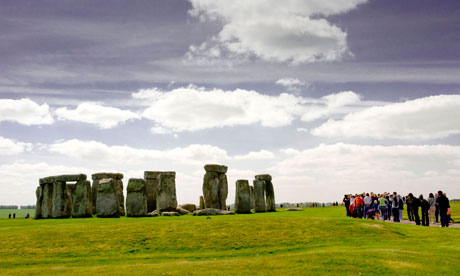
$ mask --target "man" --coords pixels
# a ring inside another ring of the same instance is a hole
[[[406,203],[407,213],[409,221],[413,221],[414,219],[413,213],[412,210],[412,205],[411,207],[412,202],[411,198],[408,196],[406,196]]]
[[[439,212],[441,219],[441,226],[444,227],[449,227],[449,217],[448,212],[450,208],[450,206],[449,199],[444,195],[442,191],[438,191],[438,196],[437,203],[439,203]]]
[[[392,196],[392,210],[394,221],[395,222],[399,223],[400,222],[399,215],[399,204],[400,202],[396,192],[394,192]]]
[[[372,199],[369,195],[369,193],[367,193],[366,196],[365,196],[363,201],[364,205],[364,216],[365,220],[367,218],[367,214],[369,210],[372,203]]]
[[[420,208],[421,203],[418,198],[414,197],[412,193],[410,193],[409,196],[410,197],[412,202],[411,207],[412,205],[412,210],[414,217],[414,218],[416,225],[420,225],[419,206]]]

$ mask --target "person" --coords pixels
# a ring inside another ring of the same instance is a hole
[[[345,194],[344,197],[343,202],[345,206],[346,210],[346,214],[349,218],[351,216],[350,209],[349,211],[350,204],[350,200],[349,196]]]
[[[374,202],[372,206],[373,210],[374,208],[375,217],[378,221],[380,219],[379,214],[379,205],[378,200],[374,200]]]
[[[403,217],[404,205],[405,204],[403,198],[400,194],[396,195],[398,196],[399,204],[399,217],[401,221]]]
[[[13,219],[15,219],[16,215],[17,214],[13,213]]]
[[[435,195],[435,213],[436,223],[439,223],[439,203],[437,201],[438,197],[439,199],[439,195],[437,192]]]
[[[390,197],[392,200],[392,208],[393,218],[394,222],[400,223],[399,214],[399,199],[396,192],[395,191],[391,197]]]
[[[379,202],[379,209],[381,213],[383,221],[387,219],[387,203],[386,199],[383,194],[382,194],[378,200]]]
[[[415,198],[411,192],[409,195],[410,199],[411,197],[412,203],[413,204],[411,204],[414,217],[414,218],[416,225],[420,225],[420,219],[418,211],[420,206],[420,201],[416,197]]]
[[[366,214],[364,218],[366,219],[367,218],[367,214],[369,210],[371,207],[372,203],[372,199],[369,195],[369,193],[367,193],[364,198],[363,200],[364,206],[364,214]]]
[[[438,191],[438,197],[437,201],[439,204],[439,213],[441,221],[441,226],[444,227],[449,227],[449,224],[448,213],[450,213],[450,206],[449,199],[444,195],[442,191]]]
[[[357,195],[355,198],[355,207],[357,211],[357,217],[362,218],[365,214],[363,212],[363,201],[362,197],[358,194]]]
[[[10,212],[8,218],[11,219],[11,214]]]
[[[412,208],[411,206],[412,202],[411,198],[408,196],[406,196],[406,203],[407,213],[409,221],[414,221],[414,218]]]
[[[419,200],[421,203],[422,223],[423,226],[429,226],[429,212],[430,206],[429,202],[425,199],[424,200],[423,195],[421,195],[419,196]]]
[[[430,221],[433,225],[435,221],[434,218],[435,220],[434,214],[435,216],[436,205],[435,207],[436,202],[435,198],[433,194],[434,193],[430,193],[429,195],[428,202],[430,204],[429,215],[429,223]]]

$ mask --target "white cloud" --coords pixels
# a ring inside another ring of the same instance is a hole
[[[308,85],[307,83],[296,78],[283,78],[276,81],[276,84],[279,85],[286,87],[287,90],[291,92],[299,92],[302,86],[306,86]]]
[[[26,125],[41,125],[52,124],[54,121],[51,115],[49,110],[49,106],[45,103],[40,105],[33,101],[26,98],[17,100],[9,99],[0,99],[0,121],[8,121],[15,122]]]
[[[332,114],[345,112],[349,110],[342,110],[343,107],[351,105],[355,105],[361,103],[360,96],[352,91],[344,91],[334,94],[332,94],[322,97],[317,106],[311,108],[306,112],[302,115],[301,120],[307,122],[322,118],[328,116]]]
[[[56,110],[56,114],[59,120],[68,120],[82,122],[96,125],[102,129],[106,129],[114,127],[129,120],[141,118],[138,114],[128,110],[124,110],[112,107],[103,106],[96,103],[86,102],[80,104],[73,110],[67,109],[66,107],[60,108]]]
[[[239,160],[261,160],[272,159],[276,156],[270,151],[266,150],[259,150],[261,151],[254,152],[250,152],[244,155],[240,155],[234,156],[234,159]]]
[[[349,109],[343,109],[346,106],[366,104],[360,101],[360,96],[351,91],[347,91],[329,95],[319,99],[306,98],[287,93],[272,96],[259,93],[256,91],[239,89],[227,91],[219,89],[206,90],[205,88],[190,85],[186,87],[176,88],[170,91],[162,91],[157,88],[144,89],[132,94],[133,99],[142,100],[143,105],[150,104],[144,111],[142,116],[156,122],[156,126],[150,131],[161,134],[186,131],[194,131],[211,128],[242,125],[260,124],[266,127],[278,127],[290,125],[296,119],[300,118],[304,121],[311,121],[337,113],[349,112]]]
[[[22,153],[31,150],[33,146],[31,143],[26,143],[20,142],[6,138],[0,136],[0,155],[14,155]]]
[[[375,106],[353,113],[346,115],[341,121],[330,120],[312,131],[313,135],[330,137],[335,136],[353,137],[357,136],[381,139],[389,138],[402,139],[430,139],[443,138],[451,135],[460,133],[460,124],[458,118],[460,118],[460,95],[439,95],[412,100],[401,103],[395,103],[382,106]]]
[[[151,162],[165,159],[191,165],[201,165],[205,162],[221,162],[230,159],[226,151],[214,146],[208,145],[190,145],[186,147],[178,147],[171,149],[162,150],[142,149],[134,148],[127,146],[110,146],[100,142],[92,141],[84,141],[73,139],[72,140],[62,141],[49,145],[49,151],[66,155],[75,158],[90,160],[102,160],[107,163],[118,163],[122,162],[131,163],[136,163]]]
[[[219,89],[214,89],[207,91],[203,88],[192,86],[175,88],[168,92],[162,92],[155,88],[153,89],[142,90],[133,94],[133,98],[138,99],[150,99],[150,107],[144,111],[143,116],[156,122],[158,127],[167,128],[176,132],[185,131],[194,131],[209,128],[240,125],[247,125],[259,123],[263,126],[270,127],[276,127],[288,125],[297,117],[305,111],[302,105],[306,100],[291,94],[283,93],[277,96],[272,96],[266,95],[253,91],[238,89],[231,91],[226,91]]]
[[[209,39],[198,46],[192,45],[189,50],[189,56],[196,57],[219,58],[225,55],[233,56],[237,55],[248,56],[253,55],[259,58],[270,61],[300,63],[322,61],[330,61],[339,60],[348,53],[348,49],[346,40],[347,36],[345,32],[322,17],[348,12],[367,0],[349,0],[331,1],[313,0],[309,1],[297,0],[287,0],[283,1],[271,0],[235,0],[231,1],[217,0],[189,0],[193,7],[189,14],[203,21],[218,21],[222,23],[222,29],[218,35]]]
[[[290,193],[297,193],[299,201],[313,194],[319,201],[335,199],[339,200],[344,193],[353,193],[367,191],[381,192],[386,191],[391,192],[395,191],[405,194],[412,192],[416,194],[425,194],[442,189],[456,197],[460,196],[457,186],[460,166],[460,147],[447,145],[399,146],[368,146],[338,143],[331,145],[322,145],[308,150],[285,149],[281,151],[287,155],[285,159],[275,163],[269,171],[274,175],[274,182],[279,193],[288,199]]]

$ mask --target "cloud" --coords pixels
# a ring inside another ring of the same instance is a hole
[[[307,122],[312,121],[328,116],[332,114],[345,112],[349,110],[340,110],[346,106],[360,104],[361,100],[359,95],[351,91],[345,91],[334,94],[332,94],[322,97],[318,105],[311,108],[306,112],[302,115],[301,120]]]
[[[305,100],[292,94],[283,93],[277,96],[272,96],[261,94],[255,91],[239,89],[231,91],[226,91],[219,89],[206,90],[195,86],[189,86],[174,89],[168,92],[162,92],[155,88],[143,90],[133,94],[133,98],[138,99],[150,99],[150,106],[142,113],[145,118],[155,121],[159,127],[167,128],[176,132],[185,131],[195,131],[209,128],[240,125],[247,125],[259,123],[263,126],[270,127],[276,127],[288,125],[305,110],[302,104]]]
[[[460,147],[445,145],[399,146],[369,146],[339,143],[330,145],[320,145],[314,148],[305,150],[289,149],[282,150],[287,156],[275,164],[269,170],[274,176],[274,182],[279,193],[287,198],[289,193],[299,193],[298,200],[306,199],[306,194],[312,194],[320,201],[335,198],[339,200],[343,194],[367,191],[381,192],[386,191],[391,192],[395,191],[405,194],[411,192],[425,195],[438,189],[442,189],[459,196],[457,187],[460,174]]]
[[[49,110],[49,106],[45,103],[40,105],[33,101],[26,98],[17,100],[9,99],[0,99],[0,121],[8,121],[15,122],[26,125],[48,125],[54,122]]]
[[[233,158],[236,160],[261,160],[272,159],[276,156],[270,151],[266,150],[259,150],[261,151],[254,152],[250,152],[244,155],[238,155]]]
[[[240,0],[227,1],[221,0],[190,0],[192,7],[189,13],[204,22],[209,21],[217,21],[222,23],[222,28],[218,35],[210,38],[198,46],[190,46],[188,56],[193,57],[218,58],[225,56],[255,56],[264,60],[279,62],[303,63],[310,62],[339,60],[349,52],[346,40],[348,34],[328,21],[323,17],[348,12],[367,0],[352,0],[328,1],[314,0],[310,1],[296,0],[279,1],[275,0],[256,0],[252,1]]]
[[[48,146],[49,151],[80,159],[91,160],[102,160],[107,163],[117,163],[121,162],[132,163],[136,163],[151,162],[161,160],[175,161],[180,163],[194,165],[202,165],[206,162],[221,162],[230,159],[226,151],[214,146],[193,144],[186,147],[178,147],[164,150],[142,149],[134,148],[127,146],[110,146],[100,142],[94,141],[85,141],[73,139],[54,143]]]
[[[31,150],[33,146],[31,143],[26,143],[20,142],[2,137],[0,135],[0,155],[14,155],[22,153]]]
[[[80,104],[73,110],[67,109],[66,107],[60,108],[56,110],[56,114],[59,120],[68,120],[82,122],[96,125],[102,129],[106,129],[114,127],[129,120],[136,119],[140,118],[140,116],[132,111],[124,110],[112,107],[103,106],[96,103],[86,102]]]
[[[259,124],[265,127],[280,127],[290,125],[296,118],[305,121],[311,121],[337,113],[343,113],[345,106],[364,104],[360,100],[360,96],[351,91],[346,91],[316,99],[302,97],[288,93],[282,93],[278,95],[266,95],[253,90],[236,89],[227,91],[220,89],[205,90],[205,88],[191,85],[185,87],[176,88],[170,91],[162,91],[157,88],[144,89],[132,94],[133,99],[142,100],[142,105],[149,105],[142,114],[145,118],[155,121],[156,126],[151,130],[155,133],[163,133],[201,130],[210,128]]]
[[[330,137],[334,136],[353,137],[369,137],[379,139],[385,139],[389,138],[400,139],[421,139],[423,140],[441,138],[460,133],[460,125],[458,121],[460,117],[460,95],[441,95],[437,96],[432,96],[404,102],[372,107],[346,115],[341,121],[329,120],[325,123],[312,131],[313,135]]]
[[[276,81],[276,84],[279,85],[286,87],[287,90],[291,92],[299,92],[302,86],[306,86],[308,85],[307,83],[296,78],[283,78]]]

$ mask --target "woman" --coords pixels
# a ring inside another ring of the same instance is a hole
[[[420,194],[419,199],[421,203],[422,222],[422,225],[425,226],[429,226],[429,213],[430,205],[428,201],[423,198],[423,195],[421,195]]]
[[[433,194],[434,193],[430,193],[429,195],[428,202],[430,204],[429,215],[429,223],[430,221],[433,225],[435,222],[435,214],[436,208],[435,203],[436,205],[436,200]]]

